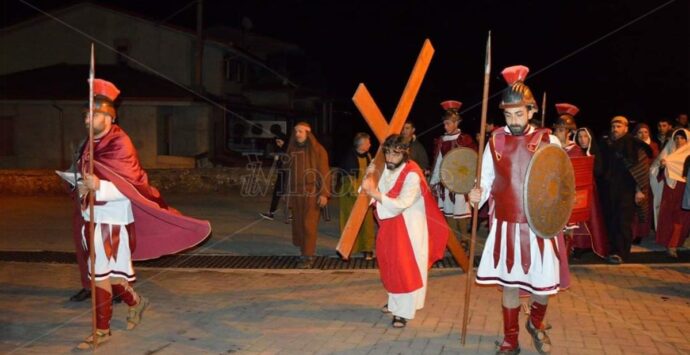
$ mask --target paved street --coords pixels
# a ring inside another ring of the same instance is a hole
[[[132,332],[125,331],[126,305],[116,305],[112,325],[114,337],[97,352],[107,354],[189,354],[193,353],[288,354],[444,354],[448,353],[492,354],[502,331],[500,308],[501,293],[492,287],[473,287],[467,344],[459,344],[466,277],[457,269],[434,269],[431,273],[426,307],[402,330],[391,328],[389,317],[378,310],[387,301],[376,270],[339,271],[162,269],[138,267],[136,289],[151,299],[153,305],[144,315],[144,322]],[[551,299],[547,320],[553,327],[550,333],[556,354],[690,354],[690,341],[685,335],[690,325],[690,264],[651,265],[572,266],[572,288]],[[90,331],[90,303],[68,303],[66,299],[78,289],[76,265],[37,263],[0,262],[0,353],[69,353]],[[289,224],[259,219],[256,213],[267,206],[267,198],[244,199],[238,196],[169,196],[168,201],[186,213],[210,219],[214,227],[213,238],[194,253],[226,253],[238,255],[296,255],[289,241]],[[60,197],[1,197],[0,202],[0,250],[72,250],[69,232],[69,201]],[[337,237],[337,210],[332,208],[333,220],[320,226],[319,254],[332,256]],[[536,354],[525,328],[522,316],[520,338],[523,354]]]
[[[223,272],[199,270],[193,271],[138,269],[137,289],[153,301],[140,327],[131,332],[125,331],[126,305],[116,305],[112,325],[115,337],[98,352],[137,354],[244,353],[281,354],[326,353],[341,354],[439,354],[452,353],[491,354],[501,331],[500,293],[493,287],[473,288],[468,341],[464,347],[459,343],[465,279],[458,271],[432,271],[426,307],[402,331],[390,327],[390,317],[377,310],[387,300],[375,271],[334,272],[326,271],[297,272],[231,271]],[[554,354],[668,354],[690,353],[690,342],[685,333],[690,323],[690,266],[633,266],[611,267],[590,266],[573,268],[573,288],[551,299],[547,320],[554,328],[549,332],[555,345]],[[68,353],[90,331],[89,303],[74,304],[65,301],[77,287],[75,266],[25,263],[0,263],[0,352],[29,353]],[[519,337],[525,354],[536,353],[524,328]]]

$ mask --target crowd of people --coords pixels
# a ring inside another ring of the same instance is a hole
[[[596,133],[588,127],[577,126],[576,117],[580,108],[568,103],[560,103],[555,105],[558,116],[550,127],[541,127],[539,119],[529,119],[529,125],[536,129],[548,128],[570,158],[591,157],[592,188],[586,192],[590,210],[588,220],[568,224],[565,235],[568,254],[575,259],[590,251],[612,264],[620,264],[628,258],[633,244],[638,244],[653,233],[658,244],[665,247],[669,256],[678,257],[677,250],[689,236],[690,228],[689,193],[685,193],[690,151],[687,145],[688,130],[687,114],[680,114],[675,120],[663,119],[656,122],[656,133],[644,122],[632,122],[624,116],[611,117],[609,131]],[[420,166],[448,223],[457,234],[464,247],[469,240],[471,209],[465,195],[450,192],[441,181],[441,163],[445,155],[453,149],[463,147],[477,150],[477,139],[461,130],[460,101],[449,100],[441,103],[444,134],[434,140],[430,159],[425,148],[416,137],[414,122],[407,122],[401,134],[408,144],[410,159]],[[336,165],[342,173],[339,182],[341,230],[349,215],[353,199],[357,195],[365,168],[371,160],[371,142],[368,134],[361,132],[355,135],[352,149]],[[367,259],[371,259],[373,247],[373,221],[368,217],[358,237],[358,245],[367,245],[364,249],[357,247],[354,252],[361,251]],[[487,138],[492,135],[494,124],[487,125]],[[487,206],[481,210],[480,218],[488,218]]]
[[[558,118],[548,129],[533,118],[539,107],[525,82],[529,69],[521,65],[504,69],[502,75],[509,86],[503,91],[500,106],[506,126],[487,129],[487,144],[483,153],[481,182],[467,193],[452,190],[443,182],[443,161],[457,148],[478,152],[477,139],[462,130],[461,101],[443,100],[441,122],[445,132],[435,140],[431,157],[417,138],[414,122],[406,122],[401,134],[393,134],[383,142],[384,170],[378,173],[372,161],[371,138],[367,133],[357,133],[347,154],[339,160],[339,174],[333,174],[326,149],[319,142],[307,122],[297,122],[290,137],[276,131],[276,144],[286,158],[275,162],[288,164],[280,169],[269,211],[261,216],[273,220],[280,198],[284,195],[291,214],[292,241],[302,256],[300,267],[311,268],[315,260],[318,222],[333,195],[339,197],[341,230],[351,214],[360,193],[371,199],[353,249],[369,261],[376,257],[388,301],[380,311],[392,314],[392,327],[403,328],[424,305],[429,267],[443,256],[450,241],[457,240],[467,248],[472,209],[481,207],[489,230],[476,277],[476,283],[501,286],[504,338],[496,350],[500,354],[518,354],[520,296],[530,295],[529,314],[525,327],[539,353],[549,353],[551,345],[544,320],[550,296],[569,286],[568,253],[575,257],[590,249],[610,263],[619,265],[630,257],[631,246],[655,230],[656,242],[666,247],[669,255],[675,258],[690,232],[690,146],[687,114],[680,114],[674,122],[660,120],[653,136],[649,124],[639,123],[630,131],[631,122],[622,115],[610,119],[610,131],[599,139],[589,128],[576,125],[577,105],[557,103]],[[71,299],[78,302],[90,297],[91,278],[94,282],[97,330],[77,347],[87,349],[111,339],[112,300],[119,299],[128,305],[127,330],[135,329],[150,302],[130,285],[136,278],[131,261],[155,258],[196,246],[211,234],[209,222],[184,216],[166,204],[158,191],[150,185],[129,136],[116,124],[117,114],[114,103],[120,93],[113,83],[98,79],[94,81],[94,111],[85,108],[85,126],[94,130],[94,141],[85,140],[76,154],[71,171],[83,177],[72,191],[75,200],[74,219],[74,241],[84,288]],[[527,169],[536,152],[547,144],[562,147],[578,172],[592,177],[584,189],[576,191],[575,207],[588,212],[581,215],[574,211],[566,227],[554,236],[543,237],[527,220],[523,193]]]

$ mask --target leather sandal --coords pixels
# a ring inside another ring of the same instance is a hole
[[[392,322],[392,323],[393,328],[403,328],[405,327],[407,323],[407,319],[398,316],[394,316]]]
[[[501,343],[497,341],[496,340],[495,344],[497,348],[495,355],[515,355],[519,354],[521,350],[519,346],[516,348],[510,348],[508,345],[504,346],[505,345]]]
[[[96,331],[97,347],[105,343],[110,340],[111,336],[110,329],[106,332],[99,330]],[[93,334],[91,334],[83,341],[77,345],[77,350],[92,350],[94,343],[93,338]]]
[[[127,330],[131,330],[135,328],[141,321],[144,310],[148,307],[149,303],[148,299],[140,295],[139,297],[140,299],[138,304],[129,308],[127,319]]]
[[[532,322],[528,319],[526,323],[526,328],[529,333],[532,337],[533,342],[536,349],[542,355],[546,354],[550,354],[551,350],[551,342],[545,330],[535,328],[532,324]]]

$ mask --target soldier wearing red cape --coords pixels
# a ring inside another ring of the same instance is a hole
[[[126,132],[115,123],[117,116],[114,103],[120,92],[112,83],[96,78],[93,85],[94,104],[93,119],[94,140],[93,157],[89,157],[89,150],[84,145],[76,169],[85,178],[78,185],[78,191],[83,201],[88,201],[87,194],[95,194],[94,216],[90,216],[85,202],[73,214],[74,236],[82,279],[93,277],[87,269],[88,252],[84,251],[90,244],[88,222],[93,217],[95,224],[93,240],[95,257],[96,307],[96,319],[98,344],[110,339],[110,322],[112,315],[112,296],[117,295],[130,307],[127,319],[127,328],[132,329],[138,325],[149,300],[136,293],[129,283],[136,279],[132,265],[132,260],[145,260],[179,252],[199,244],[211,234],[210,222],[183,216],[166,204],[157,189],[149,185],[147,174],[140,165],[136,150]],[[89,349],[95,341],[90,335],[78,348]],[[93,176],[85,169],[93,158]],[[85,125],[89,127],[89,116],[85,114]]]

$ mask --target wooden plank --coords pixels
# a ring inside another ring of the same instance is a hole
[[[389,128],[386,120],[364,84],[360,84],[357,89],[352,99],[358,109],[380,143],[383,143],[387,137]]]
[[[455,233],[451,232],[448,239],[447,248],[450,252],[457,264],[461,267],[464,272],[467,272],[469,265],[469,258],[465,251],[462,247],[455,234]]]
[[[354,96],[353,100],[378,139],[381,143],[390,135],[400,133],[408,116],[429,66],[434,53],[432,43],[427,39],[424,43],[392,118],[390,124],[385,124],[384,118],[364,84],[360,84]],[[369,206],[369,199],[364,192],[360,192],[342,233],[336,249],[343,260],[348,260],[358,233]],[[374,159],[376,171],[375,183],[378,183],[378,179],[384,167],[384,157],[380,148]],[[381,134],[383,130],[382,127],[386,127],[385,134]]]

